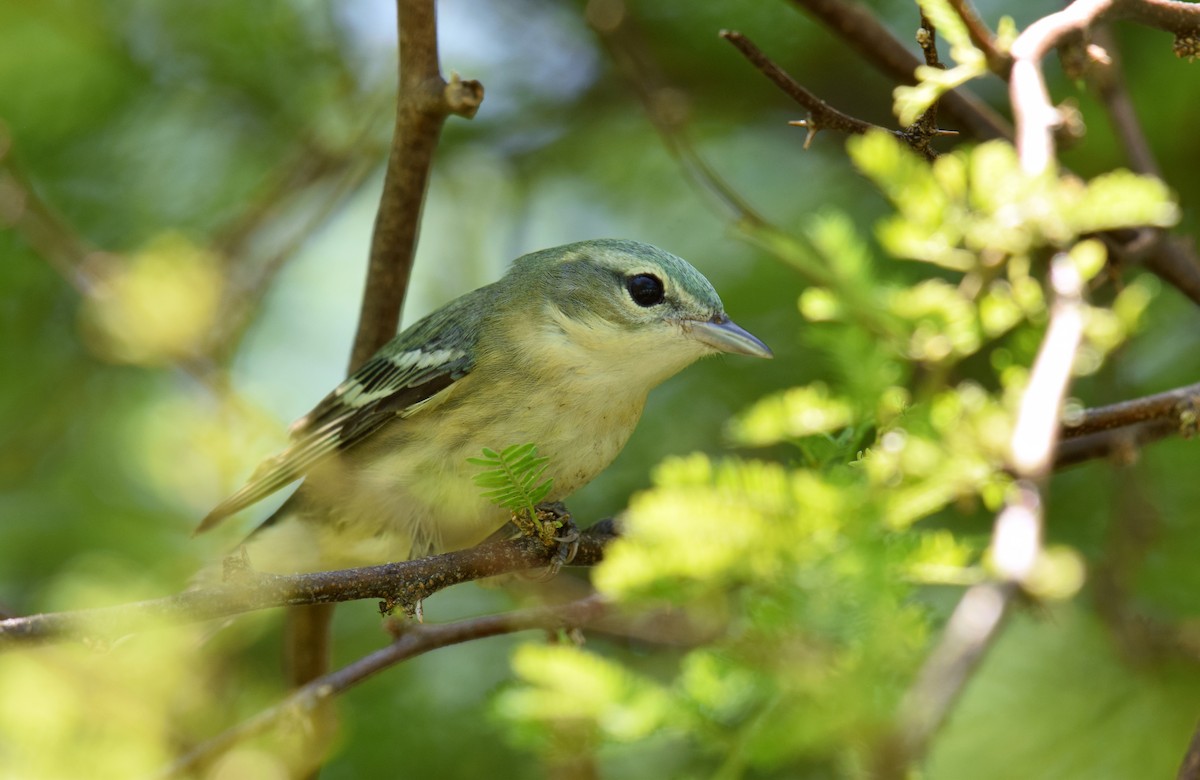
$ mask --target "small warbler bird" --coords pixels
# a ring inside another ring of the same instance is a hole
[[[549,461],[545,475],[554,479],[547,501],[559,501],[594,478],[616,457],[632,433],[650,390],[702,356],[724,352],[771,358],[769,347],[730,320],[710,282],[686,261],[648,244],[625,240],[590,240],[521,256],[500,280],[458,298],[401,332],[291,428],[291,446],[261,465],[245,486],[214,509],[200,524],[197,533],[303,477],[302,486],[247,541],[250,564],[258,570],[286,573],[370,565],[470,547],[489,537],[509,521],[509,512],[485,500],[473,480],[481,468],[467,462],[485,447],[499,450],[513,444],[533,443]]]

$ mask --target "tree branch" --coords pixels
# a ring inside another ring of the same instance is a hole
[[[906,85],[915,83],[915,70],[922,63],[908,47],[881,24],[872,11],[850,0],[791,0],[793,4],[803,9],[838,35],[861,57],[884,75]],[[1012,130],[1008,123],[986,104],[963,88],[958,88],[942,96],[939,106],[968,132],[979,140],[1012,137]]]
[[[1135,460],[1141,447],[1179,432],[1179,426],[1171,421],[1160,420],[1137,425],[1114,429],[1061,441],[1056,450],[1054,465],[1056,470],[1099,458],[1114,459],[1121,463],[1128,463]]]
[[[823,129],[830,129],[852,134],[863,134],[874,129],[883,130],[892,134],[929,159],[936,156],[929,147],[929,140],[939,135],[956,134],[938,130],[935,125],[936,110],[931,108],[918,123],[903,131],[886,128],[855,118],[834,108],[799,83],[768,57],[752,42],[740,32],[724,30],[719,35],[733,45],[753,65],[770,80],[809,112],[808,119],[789,123],[808,129],[803,148],[808,149],[817,132]]]
[[[1116,17],[1133,21],[1183,37],[1196,36],[1200,31],[1200,6],[1192,2],[1181,2],[1177,0],[1114,0],[1114,9]]]
[[[240,742],[265,731],[283,719],[311,713],[338,694],[399,663],[435,649],[478,639],[534,629],[546,630],[569,629],[586,627],[605,615],[609,607],[602,597],[594,595],[563,605],[530,609],[504,614],[469,619],[446,624],[407,625],[394,642],[334,672],[315,679],[297,690],[281,702],[196,747],[161,772],[157,777],[166,778],[189,775]]]
[[[420,559],[346,570],[290,575],[277,575],[244,570],[233,571],[225,584],[191,590],[163,598],[104,608],[32,615],[0,621],[0,648],[67,639],[109,641],[134,631],[171,624],[198,622],[272,607],[327,604],[366,599],[379,599],[382,607],[389,610],[397,606],[407,609],[450,585],[548,565],[556,551],[526,537],[483,544],[473,548]],[[583,532],[574,565],[591,566],[602,560],[604,548],[616,535],[611,521],[603,521]]]
[[[1177,774],[1177,780],[1200,780],[1200,726],[1199,724],[1194,732],[1186,753]]]
[[[397,109],[392,145],[370,248],[367,281],[351,363],[352,371],[395,335],[411,269],[419,231],[420,216],[434,152],[444,120],[451,114],[472,118],[483,100],[483,87],[478,81],[444,80],[439,66],[435,5],[434,0],[397,0],[400,63]]]
[[[902,136],[911,147],[931,161],[937,157],[930,145],[934,138],[947,132],[938,130],[937,123],[939,99],[932,102],[928,108],[910,125],[903,130]],[[926,67],[944,70],[945,66],[940,60],[937,49],[936,28],[923,12],[920,15],[920,26],[917,31],[916,40],[922,52]]]
[[[433,156],[445,120],[451,113],[471,119],[483,100],[483,87],[478,81],[461,81],[456,75],[447,83],[441,74],[438,53],[435,0],[397,0],[399,63],[396,115],[390,153],[369,253],[367,275],[356,335],[349,362],[348,374],[365,362],[395,335],[415,255],[422,208]],[[285,640],[291,680],[297,685],[312,679],[328,669],[331,608],[318,607],[290,611]]]
[[[1161,234],[1159,239],[1146,256],[1143,263],[1146,268],[1179,290],[1196,304],[1200,304],[1200,267],[1194,247],[1190,240],[1179,236]]]
[[[805,149],[819,130],[826,128],[852,134],[863,134],[873,129],[886,129],[846,114],[834,108],[801,85],[769,58],[753,43],[740,32],[723,30],[718,35],[733,45],[745,58],[778,87],[809,112],[809,118],[807,122],[808,136],[805,142]],[[887,130],[897,135],[896,131]]]
[[[1051,102],[1041,68],[1041,60],[1056,45],[1108,18],[1123,18],[1174,32],[1179,36],[1200,35],[1200,5],[1162,0],[1077,0],[1063,10],[1040,19],[1020,34],[1011,49],[1013,60],[1010,83],[1010,96],[1016,118],[1017,134],[1016,141],[1023,169],[1034,175],[1046,169],[1054,155],[1054,131],[1061,121],[1059,113]],[[1200,267],[1193,252],[1179,238],[1163,237],[1145,257],[1146,267],[1179,289],[1195,302],[1200,303]],[[1138,145],[1138,134],[1129,135],[1132,131],[1120,101],[1120,92],[1112,92],[1111,82],[1106,104],[1136,164],[1151,171],[1156,167],[1146,162],[1147,151]]]
[[[686,113],[680,91],[668,84],[627,12],[608,14],[606,4],[592,3],[588,5],[588,22],[641,102],[649,120],[693,187],[717,202],[725,210],[733,214],[740,226],[755,226],[765,224],[763,217],[711,167],[695,149],[686,131]]]
[[[995,45],[995,36],[978,15],[974,8],[968,0],[947,0],[964,23],[973,44],[984,53],[990,70],[1001,78],[1007,80],[1011,69],[1012,61],[1010,55],[997,49]]]
[[[1064,423],[1062,433],[1063,439],[1074,439],[1103,431],[1155,421],[1169,422],[1177,430],[1194,431],[1200,409],[1200,382],[1161,393],[1097,408],[1087,409]]]
[[[12,158],[12,137],[4,126],[0,123],[0,226],[13,230],[70,285],[82,296],[94,295],[98,281],[88,269],[86,259],[98,251],[73,229],[50,204],[45,201]]]
[[[1093,61],[1093,67],[1088,69],[1088,76],[1100,98],[1115,133],[1124,150],[1131,169],[1135,172],[1162,178],[1162,173],[1137,116],[1124,79],[1122,66],[1115,39],[1107,29],[1096,30],[1096,40],[1107,56],[1104,62]]]
[[[1010,96],[1016,118],[1017,131],[1016,139],[1023,166],[1027,172],[1036,173],[1046,169],[1054,153],[1053,130],[1059,123],[1059,114],[1050,101],[1040,63],[1049,51],[1069,37],[1083,32],[1107,18],[1125,19],[1173,32],[1178,36],[1196,36],[1200,31],[1200,5],[1169,0],[1075,0],[1067,8],[1038,20],[1021,33],[1010,48],[1013,61],[1010,84]]]

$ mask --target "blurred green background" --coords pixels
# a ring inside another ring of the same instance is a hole
[[[391,123],[395,61],[394,9],[384,0],[0,2],[0,611],[12,615],[156,596],[184,587],[196,571],[220,558],[256,521],[244,515],[207,537],[189,538],[197,521],[285,439],[286,425],[309,409],[346,371]],[[772,364],[724,358],[699,364],[655,391],[636,435],[614,465],[570,502],[585,523],[618,512],[666,455],[729,450],[723,429],[729,417],[771,391],[836,377],[828,343],[814,343],[796,307],[803,277],[739,236],[729,216],[685,179],[587,20],[587,4],[534,0],[440,2],[442,69],[484,82],[487,97],[474,121],[449,120],[437,154],[404,322],[497,277],[511,259],[527,251],[591,237],[627,237],[651,242],[687,258],[712,279],[732,316],[776,350]],[[1180,759],[1200,709],[1200,517],[1195,443],[1177,439],[1154,445],[1129,469],[1095,463],[1056,475],[1050,495],[1049,541],[1080,551],[1091,576],[1075,600],[1021,615],[991,655],[934,749],[927,777],[1123,778],[1168,775]],[[787,2],[628,2],[626,23],[676,91],[669,95],[698,152],[764,217],[798,230],[816,213],[845,212],[864,241],[889,205],[849,163],[841,136],[823,132],[805,152],[799,111],[716,35],[721,28],[740,29],[813,91],[848,113],[889,126],[892,86]],[[248,617],[237,631],[180,633],[172,657],[205,666],[193,675],[160,670],[122,646],[105,652],[47,651],[42,660],[92,680],[91,668],[128,666],[131,716],[89,723],[96,691],[45,693],[67,674],[34,679],[34,660],[0,659],[0,776],[73,776],[66,754],[117,749],[122,728],[155,744],[80,765],[100,776],[129,776],[278,697],[278,614]],[[547,771],[492,706],[519,638],[499,638],[439,651],[391,671],[342,699],[343,738],[323,777],[540,777]],[[1182,232],[1195,233],[1200,161],[1200,76],[1171,56],[1166,35],[1124,26],[1118,35],[1135,105],[1183,210]],[[1072,392],[1091,406],[1171,388],[1200,378],[1197,308],[1167,287],[1154,300],[1135,339]],[[711,776],[715,766],[661,735],[630,748],[602,748],[598,761],[608,777]],[[1096,101],[1050,64],[1054,91],[1076,99],[1088,132],[1062,159],[1086,177],[1126,164]],[[371,603],[340,608],[335,663],[345,663],[386,641]],[[425,614],[436,621],[500,610],[512,603],[504,591],[468,585],[431,599]],[[745,776],[824,777],[855,772],[836,750],[755,765]],[[670,669],[676,650],[600,637],[594,647],[648,669]],[[985,20],[1009,13],[1021,28],[1060,4],[980,2]],[[917,26],[912,2],[869,3],[902,38]],[[960,506],[955,529],[979,541],[989,532],[989,511]],[[960,589],[932,587],[920,595],[934,615],[949,609]],[[925,267],[895,262],[881,272],[897,282],[929,276]],[[257,758],[247,752],[219,776],[254,776]],[[1004,86],[991,78],[977,90],[1003,112]],[[225,653],[222,666],[199,660],[214,648]]]

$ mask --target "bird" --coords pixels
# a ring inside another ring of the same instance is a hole
[[[511,512],[488,501],[474,482],[480,467],[467,462],[487,448],[498,450],[513,444],[533,443],[547,463],[545,475],[553,480],[546,501],[557,503],[592,480],[612,462],[635,430],[650,390],[702,357],[724,353],[770,358],[774,355],[762,341],[730,320],[713,285],[688,262],[650,244],[624,239],[592,239],[520,256],[499,280],[457,298],[399,333],[291,427],[287,449],[263,462],[243,487],[216,506],[200,523],[197,534],[300,479],[302,485],[246,541],[243,548],[253,569],[277,573],[300,573],[400,561],[474,546],[507,525]]]

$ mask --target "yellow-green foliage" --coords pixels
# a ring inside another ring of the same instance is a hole
[[[246,641],[245,626],[218,636],[213,625],[154,627],[108,644],[70,642],[0,655],[0,778],[92,778],[106,780],[151,776],[175,759],[184,736],[216,731],[227,719],[244,717],[278,698],[281,686],[246,674],[237,687],[242,696],[235,704],[210,708],[218,680],[239,675],[236,671],[215,669],[211,653],[217,648]],[[283,760],[249,742],[215,762],[212,776],[250,776],[275,779],[287,776]],[[135,600],[134,592],[99,588],[94,570],[88,576],[60,581],[56,598],[64,608]],[[236,767],[253,768],[253,775],[238,775]]]
[[[764,769],[810,760],[831,760],[844,767],[863,766],[865,746],[884,729],[941,619],[927,598],[929,585],[967,585],[988,575],[980,543],[1010,484],[1004,465],[1019,395],[1048,317],[1048,295],[1040,282],[1047,258],[1065,250],[1084,278],[1097,277],[1106,262],[1102,243],[1079,238],[1098,229],[1174,222],[1178,211],[1158,180],[1117,172],[1086,183],[1070,177],[1024,175],[1010,146],[997,142],[943,156],[929,166],[884,132],[852,141],[851,156],[897,208],[879,227],[879,243],[894,257],[923,261],[930,274],[902,276],[880,262],[846,216],[821,213],[797,236],[761,229],[750,237],[801,272],[811,286],[800,296],[799,311],[809,320],[803,338],[828,355],[828,380],[770,394],[730,422],[726,430],[734,445],[775,447],[782,459],[687,457],[669,459],[656,471],[653,488],[636,496],[623,517],[624,531],[593,576],[598,589],[634,609],[678,609],[716,640],[687,653],[670,669],[636,671],[577,647],[520,648],[515,661],[522,684],[499,699],[499,711],[522,726],[520,734],[550,751],[561,749],[562,734],[620,743],[655,738],[687,742],[732,777],[749,767]],[[1075,371],[1091,371],[1133,331],[1155,288],[1134,280],[1107,306],[1086,306],[1085,342]],[[1048,600],[1072,597],[1083,583],[1083,560],[1071,547],[1053,546],[1040,559],[1031,589]],[[955,41],[966,32],[945,30]]]

